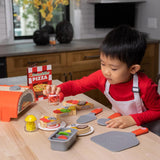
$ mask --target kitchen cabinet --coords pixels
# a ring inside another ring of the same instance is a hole
[[[157,81],[158,69],[159,53],[159,43],[149,43],[147,46],[147,47],[144,58],[143,59],[141,65],[141,71],[143,72],[155,82],[157,82],[156,79]]]
[[[77,51],[71,52],[57,53],[47,54],[19,56],[7,57],[7,73],[8,77],[19,76],[26,75],[27,67],[33,66],[36,65],[38,66],[43,65],[50,64],[52,65],[53,75],[53,79],[58,79],[64,82],[65,81],[73,79],[81,78],[82,76],[87,75],[92,72],[100,68],[99,55],[99,51],[98,49],[96,50]]]
[[[7,77],[7,70],[6,67],[7,69],[6,64],[6,58],[4,57],[0,57],[0,78],[4,78]]]
[[[100,68],[99,49],[86,49],[88,50],[68,51],[66,52],[48,53],[32,55],[15,56],[11,56],[6,58],[7,64],[7,71],[8,77],[19,76],[26,75],[27,67],[35,65],[43,65],[50,64],[52,65],[52,69],[53,79],[58,79],[63,82],[70,80],[72,80],[79,79],[92,73]],[[144,57],[142,62],[142,66],[141,70],[145,73],[156,82],[156,78],[158,73],[158,58],[159,46],[159,42],[151,42],[147,44],[147,46],[146,53]],[[108,102],[105,97],[101,92],[97,90],[93,90],[86,93],[89,96],[96,100],[105,105],[108,105]]]
[[[66,61],[65,53],[57,53],[53,54],[47,54],[33,55],[15,56],[11,57],[7,57],[7,71],[8,77],[18,76],[25,75],[26,75],[27,71],[27,67],[35,66],[35,65],[39,66],[48,64],[52,64],[52,66],[54,70],[55,74],[59,73],[63,70],[65,69]]]

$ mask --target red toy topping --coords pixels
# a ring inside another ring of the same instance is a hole
[[[43,117],[44,118],[39,119],[42,120],[44,122],[49,123],[51,121],[47,119]]]
[[[55,102],[59,102],[59,96],[57,95],[50,95],[48,98],[48,99],[51,103]]]
[[[80,102],[77,100],[69,100],[65,102],[73,104],[78,104]]]
[[[66,136],[62,135],[57,138],[59,139],[68,139]]]
[[[55,110],[52,112],[57,113],[64,113],[59,110]]]

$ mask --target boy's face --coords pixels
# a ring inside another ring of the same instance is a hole
[[[102,72],[105,77],[109,82],[111,84],[115,84],[128,82],[130,80],[131,76],[131,74],[129,68],[128,68],[126,63],[119,61],[121,60],[115,59],[114,59],[108,56],[107,58],[103,53],[100,54],[101,68]]]

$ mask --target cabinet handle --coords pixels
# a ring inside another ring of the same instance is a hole
[[[94,55],[92,56],[84,56],[84,60],[92,59],[99,58],[101,56],[99,55]]]
[[[67,79],[67,75],[68,74],[64,73],[65,81],[66,83]]]
[[[38,64],[43,63],[47,63],[47,60],[43,60],[41,61],[37,61],[27,62],[27,65],[32,66],[34,65],[35,66]]]
[[[69,72],[70,78],[71,81],[72,79],[72,74],[73,73]]]

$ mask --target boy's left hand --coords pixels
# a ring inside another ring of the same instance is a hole
[[[135,120],[130,116],[119,116],[121,117],[117,117],[106,122],[108,128],[122,128],[120,129],[125,128],[132,126],[136,124]]]

